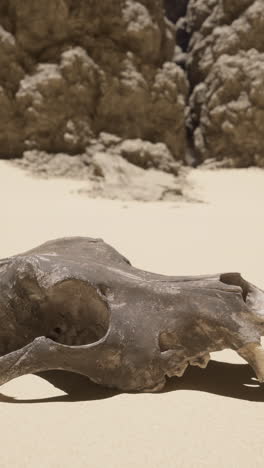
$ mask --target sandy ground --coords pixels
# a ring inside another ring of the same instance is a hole
[[[206,370],[191,368],[182,379],[172,379],[163,394],[118,394],[98,388],[82,377],[64,373],[51,373],[45,377],[29,375],[10,382],[1,387],[0,412],[1,426],[0,467],[87,468],[161,468],[198,468],[202,467],[219,468],[262,467],[264,452],[264,392],[251,377],[251,372],[241,359],[229,350],[212,355],[213,359]],[[213,172],[193,171],[189,178],[196,186],[195,192],[203,203],[145,203],[91,200],[76,193],[77,189],[85,186],[85,182],[33,179],[1,160],[0,165],[1,234],[0,257],[5,257],[30,248],[52,238],[74,235],[101,237],[129,258],[136,266],[161,273],[176,274],[200,274],[230,271],[239,271],[249,280],[264,288],[264,219],[263,212],[264,190],[264,172],[257,169]]]

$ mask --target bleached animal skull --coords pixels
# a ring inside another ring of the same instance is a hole
[[[80,238],[66,238],[48,242],[26,253],[8,258],[0,261],[0,384],[25,374],[54,369],[62,369],[86,375],[93,381],[102,385],[128,391],[156,391],[162,389],[166,381],[166,376],[181,376],[189,364],[205,368],[210,358],[209,352],[230,348],[237,351],[253,368],[260,382],[264,382],[264,351],[259,342],[264,329],[264,292],[246,281],[237,272],[209,276],[191,277],[164,276],[143,271],[135,268],[119,253],[100,239]]]

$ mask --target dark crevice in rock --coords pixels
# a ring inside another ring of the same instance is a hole
[[[191,36],[189,31],[188,30],[188,26],[185,18],[180,18],[182,19],[179,19],[176,25],[176,41],[177,45],[181,48],[183,52],[188,52],[188,49]]]
[[[164,0],[164,5],[167,18],[174,23],[176,23],[180,17],[184,17],[186,13],[189,0]]]
[[[186,20],[186,14],[189,0],[164,0],[165,13],[167,17],[170,21],[176,25],[176,43],[178,47],[180,47],[183,52],[187,52],[190,39],[190,34],[188,30],[188,24]],[[182,68],[185,68],[184,63]]]

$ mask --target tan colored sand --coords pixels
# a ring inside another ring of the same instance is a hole
[[[205,370],[195,369],[182,379],[171,381],[167,393],[157,394],[115,395],[103,390],[98,391],[88,385],[86,391],[80,391],[86,382],[85,378],[62,375],[60,388],[73,387],[71,397],[43,378],[36,376],[24,376],[1,387],[2,396],[0,402],[1,440],[0,467],[82,468],[161,468],[235,468],[262,467],[264,462],[264,390],[255,387],[242,360],[229,350],[212,356],[218,360]],[[0,258],[23,251],[51,238],[73,235],[102,237],[124,254],[138,267],[170,274],[197,274],[239,270],[246,278],[264,288],[264,218],[263,213],[264,191],[264,172],[256,169],[218,172],[193,171],[189,178],[200,187],[196,192],[205,203],[165,203],[145,204],[90,200],[73,192],[86,184],[62,180],[49,181],[32,179],[6,162],[0,162],[0,179],[1,227]]]

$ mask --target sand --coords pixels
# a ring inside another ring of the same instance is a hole
[[[252,373],[242,359],[229,350],[213,355],[207,370],[191,368],[182,379],[172,379],[163,394],[119,394],[93,386],[83,377],[62,373],[51,373],[45,377],[29,375],[12,381],[1,387],[0,411],[1,425],[1,467],[82,468],[139,468],[262,467],[264,452],[264,392],[251,377]],[[188,179],[195,185],[194,193],[201,203],[171,202],[147,203],[92,200],[76,192],[85,186],[85,182],[62,180],[35,180],[6,162],[0,161],[1,234],[0,257],[5,257],[30,248],[52,238],[74,235],[101,237],[125,255],[138,267],[166,274],[200,274],[230,271],[239,271],[249,280],[264,288],[264,222],[263,211],[264,189],[264,172],[257,169],[242,170],[192,171]]]

